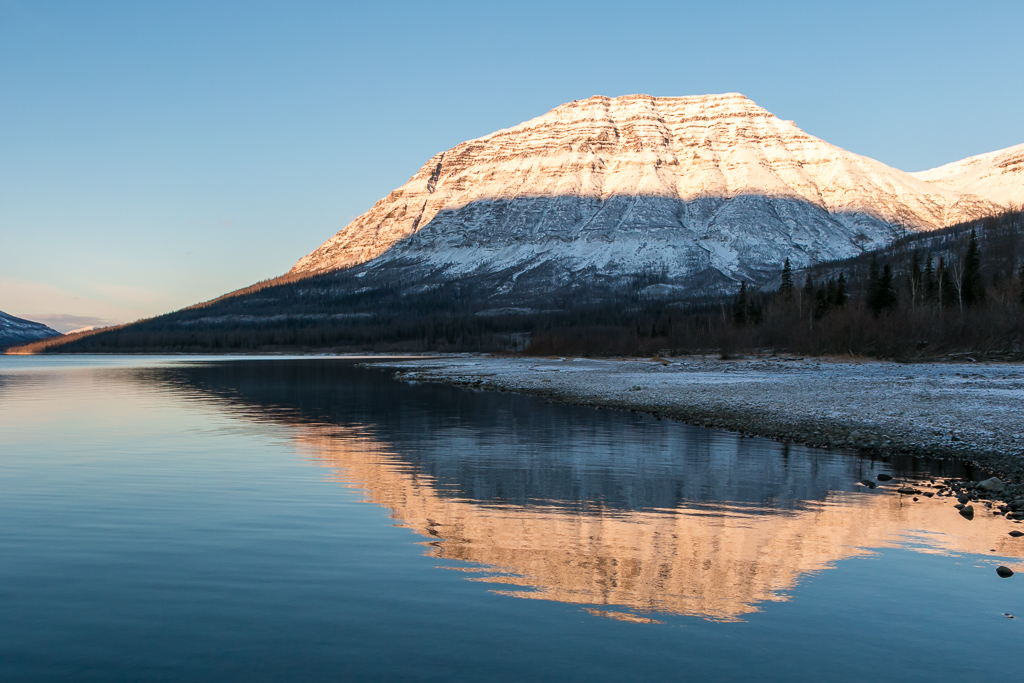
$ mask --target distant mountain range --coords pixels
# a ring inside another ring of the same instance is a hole
[[[43,324],[15,317],[0,311],[0,348],[48,338],[61,335],[57,331]]]
[[[776,277],[787,257],[795,269],[866,253],[909,235],[999,214],[1024,202],[1024,145],[912,174],[836,147],[777,117],[738,93],[717,95],[663,98],[640,95],[572,101],[532,120],[459,145],[432,157],[414,176],[301,260],[285,275],[166,316],[92,334],[96,340],[120,338],[119,348],[193,348],[215,343],[226,349],[258,346],[327,345],[347,340],[386,343],[393,331],[430,338],[434,333],[415,320],[433,316],[430,330],[443,328],[448,340],[480,335],[479,318],[556,311],[637,299],[681,300],[735,293],[741,281],[760,286]]]

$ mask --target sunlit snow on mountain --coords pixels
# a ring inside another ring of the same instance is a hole
[[[1009,148],[971,157],[926,171],[913,174],[917,178],[942,187],[965,193],[972,193],[1002,205],[1019,207],[1024,204],[1024,143]]]
[[[534,278],[539,289],[599,275],[605,279],[654,271],[679,285],[723,286],[741,279],[759,280],[776,271],[786,257],[797,266],[851,256],[888,243],[908,231],[930,230],[1002,210],[995,201],[934,184],[814,138],[736,93],[693,97],[659,98],[641,95],[573,101],[524,123],[457,146],[432,158],[408,181],[295,265],[292,275],[308,275],[359,266],[383,276],[387,270],[400,266],[404,283],[419,276],[452,277],[506,273],[508,287]]]

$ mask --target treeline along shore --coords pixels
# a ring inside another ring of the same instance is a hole
[[[569,324],[557,320],[533,333],[529,350],[535,354],[634,355],[697,353],[717,350],[723,354],[781,351],[810,355],[854,355],[901,360],[955,358],[1024,359],[1024,213],[1017,211],[936,231],[909,235],[884,248],[846,260],[823,263],[797,274],[785,262],[778,280],[765,288],[741,282],[734,297],[642,306],[630,313],[618,312],[593,322],[582,319]]]
[[[738,283],[728,291],[721,287],[684,300],[645,295],[661,282],[658,273],[579,289],[568,287],[552,292],[543,306],[494,308],[489,296],[497,281],[439,279],[428,286],[406,287],[398,276],[378,281],[375,287],[339,271],[308,278],[282,277],[179,311],[118,327],[58,337],[15,348],[14,353],[73,352],[168,352],[213,353],[293,351],[520,352],[535,355],[633,356],[704,353],[731,354],[780,351],[809,355],[851,355],[902,360],[1024,358],[1024,212],[1013,211],[933,232],[909,234],[885,248],[842,261],[822,263],[800,272],[781,262],[775,281]]]

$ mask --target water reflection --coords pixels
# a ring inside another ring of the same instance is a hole
[[[949,463],[914,460],[884,464],[848,454],[799,448],[652,420],[636,415],[550,405],[525,397],[470,392],[437,386],[400,386],[378,371],[359,369],[334,360],[211,363],[125,370],[137,381],[214,405],[243,419],[287,425],[297,448],[313,462],[331,469],[338,482],[365,490],[367,501],[389,509],[397,522],[424,536],[428,554],[509,596],[581,604],[597,615],[641,621],[662,614],[693,615],[719,620],[737,620],[768,602],[785,601],[801,578],[877,548],[904,546],[926,552],[1022,555],[1005,519],[983,515],[967,522],[943,498],[912,500],[887,490],[867,490],[855,482],[883,470],[927,484],[930,477],[963,474]]]

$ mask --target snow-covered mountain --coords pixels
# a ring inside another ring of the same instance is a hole
[[[1008,148],[975,156],[925,171],[912,174],[919,179],[945,188],[964,193],[971,193],[1002,205],[1019,207],[1024,205],[1024,143]]]
[[[15,317],[0,311],[0,347],[23,343],[60,335],[57,331],[43,324]]]
[[[796,266],[851,256],[887,243],[907,231],[929,230],[999,211],[994,201],[931,183],[815,138],[738,94],[662,98],[640,95],[572,101],[525,123],[459,145],[430,159],[412,178],[295,265],[290,275],[303,276],[350,268],[353,275],[401,271],[403,284],[422,276],[447,278],[502,273],[505,289],[533,281],[536,289],[585,281],[589,276],[609,278],[656,271],[664,281],[687,287],[726,287],[741,279],[760,280],[777,271],[787,256]]]

